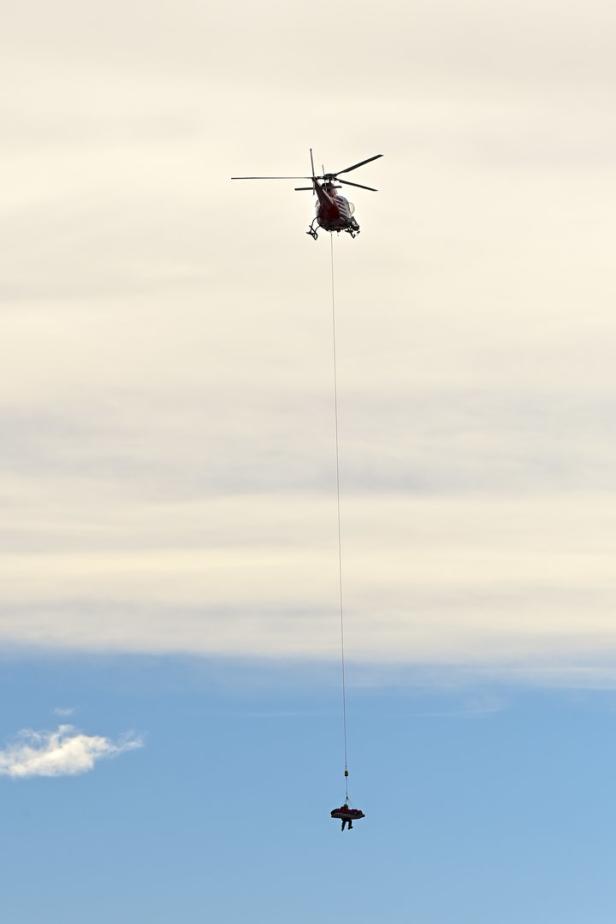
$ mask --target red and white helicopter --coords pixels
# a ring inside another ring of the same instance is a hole
[[[295,187],[296,191],[310,190],[318,197],[316,215],[306,232],[316,240],[318,236],[315,224],[330,232],[346,231],[353,239],[360,230],[359,225],[354,217],[354,205],[344,197],[338,194],[336,190],[341,188],[340,184],[348,185],[372,191],[378,191],[374,188],[339,178],[341,174],[351,172],[359,167],[383,156],[378,154],[335,173],[324,173],[320,176],[315,175],[312,149],[310,149],[312,176],[304,177],[232,177],[231,180],[278,179],[303,179],[312,181],[312,187]]]

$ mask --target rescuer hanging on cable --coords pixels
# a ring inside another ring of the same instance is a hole
[[[353,821],[365,817],[365,816],[362,810],[350,808],[346,801],[342,806],[331,811],[331,817],[339,819],[342,821],[341,830],[344,831],[347,824],[349,831],[353,826]]]

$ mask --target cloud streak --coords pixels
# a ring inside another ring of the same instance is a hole
[[[232,657],[337,658],[335,509],[330,498],[320,496],[242,497],[199,503],[125,507],[120,518],[113,508],[105,521],[98,514],[96,530],[56,535],[56,548],[3,556],[0,568],[4,602],[0,608],[0,640],[7,646],[117,652],[173,652]],[[344,497],[345,604],[348,658],[366,663],[492,665],[496,670],[549,660],[553,667],[586,666],[598,657],[614,659],[616,644],[613,615],[616,601],[610,545],[616,514],[604,496],[522,498],[362,496]],[[62,516],[75,522],[88,523],[88,509],[65,505]]]
[[[28,728],[20,731],[15,740],[0,752],[0,775],[18,779],[22,778],[72,776],[82,774],[93,770],[97,762],[102,759],[116,757],[123,753],[140,748],[143,744],[143,740],[130,732],[116,741],[103,736],[84,734],[69,724],[59,725],[55,731],[36,731]]]

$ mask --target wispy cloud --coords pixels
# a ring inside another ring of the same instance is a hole
[[[76,710],[74,707],[55,707],[52,712],[57,716],[66,718],[74,714]]]
[[[492,694],[486,693],[479,693],[470,697],[458,699],[455,706],[446,707],[424,711],[419,711],[412,713],[415,717],[438,718],[476,718],[491,715],[503,711],[506,707],[504,700]]]
[[[142,746],[144,740],[130,732],[116,741],[102,736],[84,734],[70,725],[61,725],[54,731],[38,731],[27,729],[20,731],[16,739],[0,752],[0,775],[16,778],[23,778],[39,776],[49,777],[81,774],[92,770],[99,759],[114,757]]]

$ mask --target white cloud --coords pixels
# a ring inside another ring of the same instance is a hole
[[[55,707],[52,712],[57,716],[66,718],[74,714],[76,710],[74,707]]]
[[[132,734],[127,734],[115,742],[103,736],[89,735],[82,733],[70,725],[61,725],[54,731],[38,731],[27,729],[20,731],[16,739],[4,749],[0,751],[0,775],[16,778],[23,778],[39,776],[50,777],[82,774],[93,769],[97,761],[104,758],[115,757],[122,753],[141,747],[143,743],[142,739]]]

